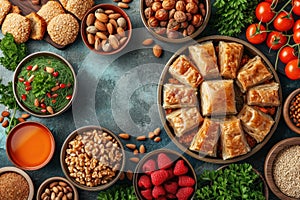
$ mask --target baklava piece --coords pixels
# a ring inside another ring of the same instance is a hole
[[[203,80],[202,76],[194,65],[185,55],[180,55],[172,64],[169,68],[169,72],[171,75],[182,83],[186,85],[188,85],[192,87],[198,87]]]
[[[258,110],[251,106],[246,105],[245,104],[243,108],[238,115],[238,118],[241,120],[244,130],[251,136],[259,143],[262,142],[267,135],[270,131],[274,123],[274,120],[268,115]]]
[[[204,81],[201,86],[200,90],[201,98],[201,102],[202,112],[203,116],[222,115],[235,114],[237,113],[235,101],[235,94],[234,89],[233,80],[212,80],[210,81]]]
[[[280,105],[279,92],[279,84],[274,82],[270,83],[264,84],[250,88],[247,93],[247,103],[248,105],[265,106],[278,106]]]

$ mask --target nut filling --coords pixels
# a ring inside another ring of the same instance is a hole
[[[70,141],[66,150],[66,156],[65,161],[67,165],[70,176],[74,178],[77,182],[83,185],[90,187],[107,184],[114,179],[120,169],[123,156],[122,151],[116,139],[109,134],[100,130],[90,130],[92,131],[83,132],[76,136],[76,138]]]

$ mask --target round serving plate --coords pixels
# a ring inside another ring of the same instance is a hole
[[[230,42],[235,42],[244,45],[244,54],[252,58],[257,55],[261,57],[264,63],[273,75],[272,80],[279,84],[279,95],[280,105],[276,108],[276,112],[272,117],[275,123],[273,125],[270,131],[266,136],[262,142],[258,143],[246,154],[236,157],[230,159],[224,160],[220,157],[212,157],[200,154],[197,152],[190,150],[188,146],[179,141],[175,135],[173,129],[170,125],[166,119],[166,111],[163,107],[163,85],[167,83],[169,78],[172,78],[168,71],[170,65],[175,61],[178,56],[183,54],[188,56],[188,46],[185,46],[178,50],[169,60],[165,66],[161,74],[160,80],[159,80],[157,100],[158,102],[159,112],[161,120],[166,131],[171,140],[183,151],[192,157],[206,162],[222,164],[226,164],[235,162],[243,160],[251,156],[260,150],[268,141],[272,136],[277,127],[281,115],[282,105],[282,93],[279,79],[275,70],[270,62],[263,53],[256,48],[252,45],[240,39],[235,38],[226,36],[214,35],[215,36],[210,36],[199,39],[196,44],[205,42],[209,41],[213,41],[214,46],[218,45],[219,41]],[[245,101],[242,95],[236,95],[236,103],[237,111],[240,111]],[[197,94],[198,102],[198,106],[200,105],[200,101],[199,94]],[[196,91],[199,93],[199,86]],[[217,148],[219,149],[220,144]],[[236,87],[235,90],[236,93]]]

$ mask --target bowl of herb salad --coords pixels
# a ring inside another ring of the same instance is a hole
[[[27,112],[37,117],[52,117],[61,114],[69,108],[75,95],[77,86],[76,79],[76,75],[73,68],[69,62],[61,56],[51,52],[42,51],[44,52],[37,52],[29,55],[22,60],[18,65],[15,71],[13,81],[13,89],[14,95],[20,107]]]

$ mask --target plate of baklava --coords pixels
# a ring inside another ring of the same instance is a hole
[[[259,151],[270,139],[276,128],[281,114],[282,100],[282,93],[279,79],[272,65],[263,53],[247,42],[236,38],[216,35],[203,38],[192,44],[181,48],[172,56],[163,69],[158,86],[158,101],[160,117],[168,135],[179,148],[194,158],[207,162],[224,164],[236,162],[245,159]]]

